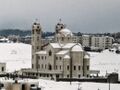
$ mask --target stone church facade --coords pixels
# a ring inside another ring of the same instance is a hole
[[[58,78],[74,78],[89,77],[90,71],[90,58],[88,53],[84,51],[81,45],[82,44],[77,43],[74,41],[76,37],[73,34],[70,30],[66,28],[66,26],[62,23],[60,22],[56,25],[55,30],[55,42],[53,43],[49,43],[45,45],[42,44],[42,29],[40,25],[40,23],[36,22],[32,24],[32,69],[24,71],[25,74],[28,75],[32,75],[36,76],[36,75],[41,78],[55,79]]]

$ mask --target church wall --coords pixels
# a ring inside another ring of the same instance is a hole
[[[83,52],[72,52],[72,61],[73,59],[72,64],[72,73],[74,78],[77,78],[83,76],[83,68],[82,70],[83,66]]]

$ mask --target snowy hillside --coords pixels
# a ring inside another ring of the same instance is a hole
[[[0,43],[0,62],[6,62],[7,71],[10,72],[16,70],[18,70],[22,68],[31,68],[31,45],[20,43]]]
[[[100,74],[103,75],[105,75],[107,71],[107,73],[115,72],[118,72],[120,75],[120,54],[116,54],[115,52],[111,52],[108,50],[106,50],[101,53],[95,53],[97,54],[93,53],[90,53],[91,57],[90,62],[90,69],[95,70],[100,70]]]

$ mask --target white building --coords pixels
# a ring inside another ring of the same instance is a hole
[[[33,25],[32,30],[32,69],[26,71],[25,69],[24,74],[29,75],[37,75],[42,78],[51,78],[49,79],[56,78],[76,78],[85,77],[89,77],[89,69],[90,61],[89,54],[86,53],[83,49],[80,43],[74,43],[74,39],[76,39],[70,30],[65,27],[64,24],[60,23],[59,22],[56,26],[55,42],[54,43],[50,43],[42,46],[42,42],[41,37],[42,31],[41,27],[39,23],[35,22]],[[58,29],[59,26],[59,31]]]
[[[96,50],[101,49],[102,50],[107,49],[112,47],[113,41],[114,40],[113,37],[107,36],[101,36],[87,35],[83,35],[77,38],[79,39],[78,42],[82,44],[83,47],[89,47],[93,50]]]
[[[101,50],[107,49],[111,47],[112,47],[113,39],[113,37],[105,36],[92,36],[91,39],[91,48],[96,49],[103,49]]]
[[[83,35],[82,38],[82,45],[85,47],[90,47],[91,45],[91,36],[89,35]]]

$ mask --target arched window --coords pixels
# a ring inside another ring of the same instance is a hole
[[[49,52],[49,56],[53,55],[52,54],[51,49]]]
[[[40,29],[38,29],[36,30],[37,34],[40,34]]]
[[[52,70],[52,67],[49,63],[48,68],[48,70]]]
[[[34,34],[34,30],[32,30],[32,34]]]

